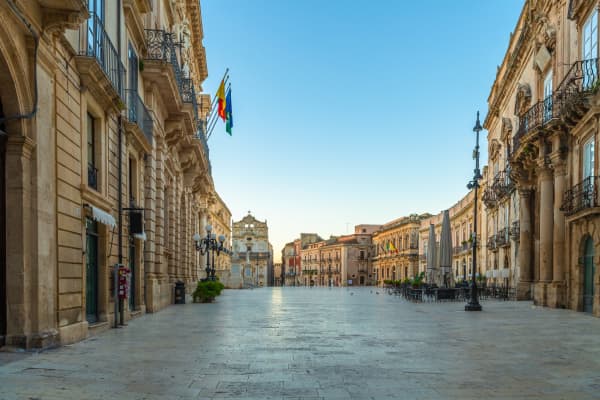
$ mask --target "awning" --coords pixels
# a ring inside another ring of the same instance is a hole
[[[139,239],[143,241],[146,241],[147,237],[145,232],[141,232],[143,233],[134,234],[133,237],[137,239]]]
[[[116,222],[113,216],[110,214],[92,205],[89,205],[90,209],[91,209],[92,219],[105,225],[109,226],[113,229],[116,225]]]

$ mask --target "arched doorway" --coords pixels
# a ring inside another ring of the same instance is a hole
[[[583,268],[584,268],[583,291],[583,311],[586,312],[591,313],[593,308],[594,286],[593,279],[595,274],[594,255],[594,244],[592,238],[588,237],[585,242],[584,249],[584,257],[583,255],[584,263]]]
[[[5,153],[7,136],[4,131],[5,129],[4,125],[0,122],[0,347],[4,345],[7,326],[7,310],[6,287],[6,282],[7,278],[6,273],[6,248],[5,225],[6,198],[5,195]],[[0,101],[0,119],[4,117],[2,105]]]

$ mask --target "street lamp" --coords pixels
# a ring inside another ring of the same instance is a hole
[[[476,259],[477,243],[477,194],[479,186],[479,181],[482,177],[480,173],[479,164],[479,132],[483,129],[480,123],[479,116],[479,112],[478,110],[475,126],[473,130],[476,134],[476,145],[473,153],[473,157],[475,160],[475,166],[473,180],[468,183],[467,188],[469,189],[474,189],[474,214],[472,240],[472,251],[473,263],[472,268],[471,297],[468,304],[465,305],[465,311],[481,311],[482,307],[478,300],[477,286],[476,281],[476,265],[477,257]]]
[[[195,243],[196,250],[200,251],[201,255],[206,255],[206,278],[203,280],[215,280],[215,276],[214,253],[217,252],[217,257],[222,252],[229,253],[229,251],[224,247],[225,237],[224,235],[219,235],[218,242],[216,234],[212,233],[212,226],[207,224],[206,229],[207,235],[203,238],[197,233],[194,234],[192,238]],[[210,249],[212,252],[212,268],[211,265],[211,257],[208,253]]]

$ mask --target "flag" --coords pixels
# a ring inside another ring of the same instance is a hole
[[[226,119],[226,112],[225,110],[226,106],[225,85],[224,78],[221,82],[217,92],[216,95],[218,102],[218,114],[223,120],[224,122]]]
[[[232,133],[233,122],[232,113],[231,90],[231,88],[230,87],[226,95],[226,105],[225,109],[226,119],[226,130],[227,132],[231,137]]]
[[[397,252],[397,250],[392,242],[389,242],[389,250],[392,251]]]

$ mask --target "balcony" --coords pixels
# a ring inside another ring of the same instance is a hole
[[[498,201],[496,192],[492,189],[494,188],[490,186],[487,186],[483,192],[482,196],[482,200],[486,207],[487,208],[492,208],[496,207]]]
[[[509,169],[498,172],[494,178],[491,187],[495,194],[498,201],[499,201],[508,196],[514,191],[515,187],[514,183],[510,177],[510,171]]]
[[[518,242],[520,239],[520,222],[518,221],[514,221],[511,226],[510,231],[510,238],[513,240]]]
[[[513,147],[516,152],[526,139],[533,136],[535,132],[561,129],[561,126],[571,127],[577,124],[582,117],[590,108],[590,95],[596,93],[599,86],[599,71],[598,58],[576,61],[571,67],[553,94],[545,99],[535,104],[519,118],[519,128],[513,140]]]
[[[203,129],[201,128],[204,126],[201,121],[200,125],[199,123],[199,128],[195,137],[200,143],[206,157],[208,170],[210,175],[212,176],[212,168],[211,164],[210,159],[209,149],[206,136]]]
[[[599,183],[598,180],[598,176],[591,176],[586,178],[581,182],[565,192],[562,205],[560,209],[562,211],[568,216],[572,215],[586,209],[590,209],[598,206],[597,188]]]
[[[151,29],[145,29],[146,38],[147,54],[142,71],[144,78],[157,84],[161,96],[170,114],[180,114],[183,107],[182,83],[183,75],[176,54],[176,46],[172,34],[163,30]]]
[[[153,121],[149,111],[148,110],[136,90],[126,90],[127,110],[127,115],[128,123],[126,123],[126,129],[136,135],[140,144],[142,136],[146,140],[149,145],[149,149],[150,151],[153,143]]]
[[[496,238],[496,235],[493,235],[489,237],[487,243],[487,249],[493,251],[497,251],[498,249]]]
[[[509,233],[509,228],[504,228],[500,230],[499,230],[496,236],[496,246],[499,247],[505,247],[510,246]]]
[[[125,69],[114,46],[105,30],[101,20],[92,12],[91,16],[80,30],[80,39],[81,47],[78,54],[75,58],[78,69],[81,75],[82,84],[87,88],[95,99],[105,108],[122,109],[124,105],[125,95],[124,91]]]
[[[518,149],[523,140],[531,136],[536,132],[543,129],[548,130],[555,129],[560,123],[561,110],[563,106],[564,98],[564,92],[557,90],[553,94],[538,102],[528,109],[519,119],[519,126],[513,140],[513,149]]]
[[[575,62],[568,71],[558,89],[563,93],[563,99],[561,106],[562,119],[567,126],[571,127],[578,123],[582,116],[588,111],[591,106],[590,101],[590,95],[596,93],[599,86],[599,70],[598,59],[594,58]]]

